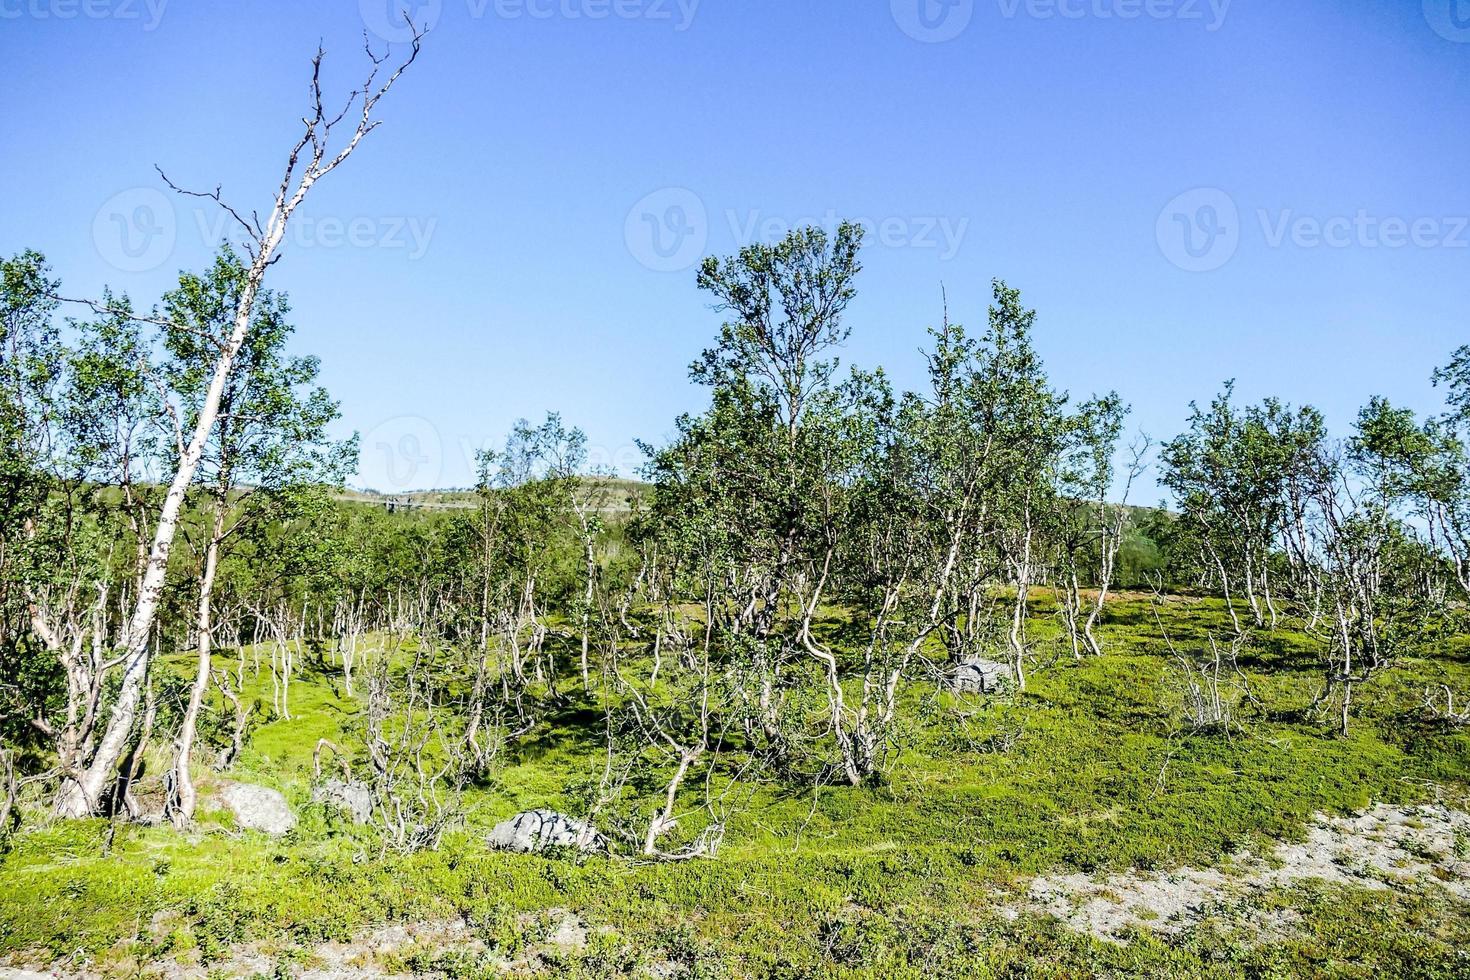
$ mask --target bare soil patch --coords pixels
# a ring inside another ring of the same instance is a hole
[[[1470,901],[1470,814],[1440,805],[1404,807],[1379,805],[1364,813],[1347,817],[1318,817],[1303,841],[1278,844],[1268,857],[1238,852],[1217,868],[1186,867],[1158,875],[1137,871],[1105,876],[1078,874],[1036,877],[1020,902],[1007,905],[1005,912],[1011,918],[1029,911],[1054,916],[1076,931],[1120,943],[1135,929],[1173,935],[1212,919],[1229,928],[1249,927],[1264,941],[1289,932],[1297,915],[1279,902],[1263,902],[1268,896],[1310,880],[1371,890],[1443,888],[1458,900]]]

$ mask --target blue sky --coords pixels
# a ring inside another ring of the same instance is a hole
[[[382,108],[383,127],[310,198],[270,283],[293,297],[300,350],[322,355],[326,385],[343,401],[343,430],[364,433],[363,484],[389,489],[468,484],[473,448],[499,442],[514,419],[556,410],[587,432],[596,460],[631,468],[634,439],[663,440],[676,413],[703,405],[685,370],[719,325],[691,270],[695,258],[829,216],[863,218],[873,226],[845,361],[887,367],[900,386],[920,386],[925,328],[939,321],[943,286],[955,321],[981,323],[993,276],[1008,279],[1040,313],[1038,343],[1058,384],[1078,395],[1115,388],[1134,406],[1134,425],[1166,438],[1229,377],[1248,400],[1271,394],[1318,405],[1340,429],[1371,394],[1430,409],[1429,371],[1470,336],[1470,0],[579,0],[436,0],[416,8],[435,23],[419,62]],[[182,268],[200,268],[218,236],[218,218],[196,202],[161,196],[155,163],[181,184],[222,189],[240,208],[264,207],[306,104],[307,62],[319,38],[327,48],[327,84],[344,93],[362,74],[361,30],[394,33],[386,0],[0,0],[0,47],[8,88],[0,136],[0,249],[45,251],[71,294],[95,295],[106,283],[150,304]]]

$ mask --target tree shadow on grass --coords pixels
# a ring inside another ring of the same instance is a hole
[[[576,753],[601,751],[605,745],[605,716],[600,709],[584,702],[543,704],[534,729],[526,736],[513,742],[507,747],[504,758],[511,765],[529,764],[541,761],[553,752],[566,751]]]

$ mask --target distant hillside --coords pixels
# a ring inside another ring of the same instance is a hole
[[[337,499],[347,502],[383,507],[393,511],[402,510],[453,511],[473,509],[478,506],[478,496],[473,490],[452,488],[394,493],[384,493],[370,489],[349,489],[337,495]],[[638,497],[646,497],[651,490],[650,485],[636,480],[611,477],[592,477],[585,480],[586,493],[597,495],[603,500],[598,510],[606,515],[629,514],[632,510],[632,501]]]

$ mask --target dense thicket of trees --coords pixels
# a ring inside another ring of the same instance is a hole
[[[290,353],[289,304],[229,248],[143,314],[121,296],[87,304],[89,317],[60,319],[60,285],[40,255],[26,251],[0,264],[0,677],[0,729],[14,797],[49,802],[52,813],[161,816],[187,827],[196,809],[193,771],[233,764],[258,713],[290,718],[292,676],[304,668],[330,672],[361,705],[361,746],[339,746],[350,776],[369,786],[385,847],[432,847],[453,817],[455,792],[492,772],[505,745],[556,722],[571,702],[595,708],[605,727],[606,764],[587,779],[586,812],[646,857],[713,856],[742,783],[755,778],[858,785],[884,779],[920,704],[953,699],[956,670],[967,665],[1022,692],[1035,669],[1105,653],[1099,627],[1110,588],[1187,589],[1224,598],[1232,630],[1188,651],[1169,643],[1193,691],[1192,719],[1202,728],[1227,723],[1217,685],[1255,635],[1286,628],[1305,635],[1321,659],[1320,693],[1309,711],[1348,731],[1356,689],[1447,626],[1470,595],[1470,348],[1435,374],[1447,408],[1427,420],[1375,398],[1341,440],[1311,407],[1237,404],[1231,384],[1157,453],[1171,509],[1133,510],[1124,501],[1150,450],[1146,438],[1123,447],[1128,408],[1113,392],[1076,401],[1050,383],[1034,344],[1036,315],[1001,281],[979,330],[942,320],[930,334],[924,390],[897,392],[883,371],[844,370],[836,360],[860,274],[861,230],[806,229],[704,264],[697,279],[726,320],[691,372],[709,400],[648,454],[644,485],[587,472],[584,436],[557,416],[516,425],[502,450],[480,455],[477,482],[450,510],[397,513],[340,498],[357,446],[329,438],[338,406],[317,384],[318,362]],[[167,756],[163,814],[147,814],[131,792],[149,754]],[[271,704],[251,704],[246,675],[270,678]],[[1036,616],[1054,617],[1058,627],[1038,642]],[[187,547],[159,549],[166,525]]]

